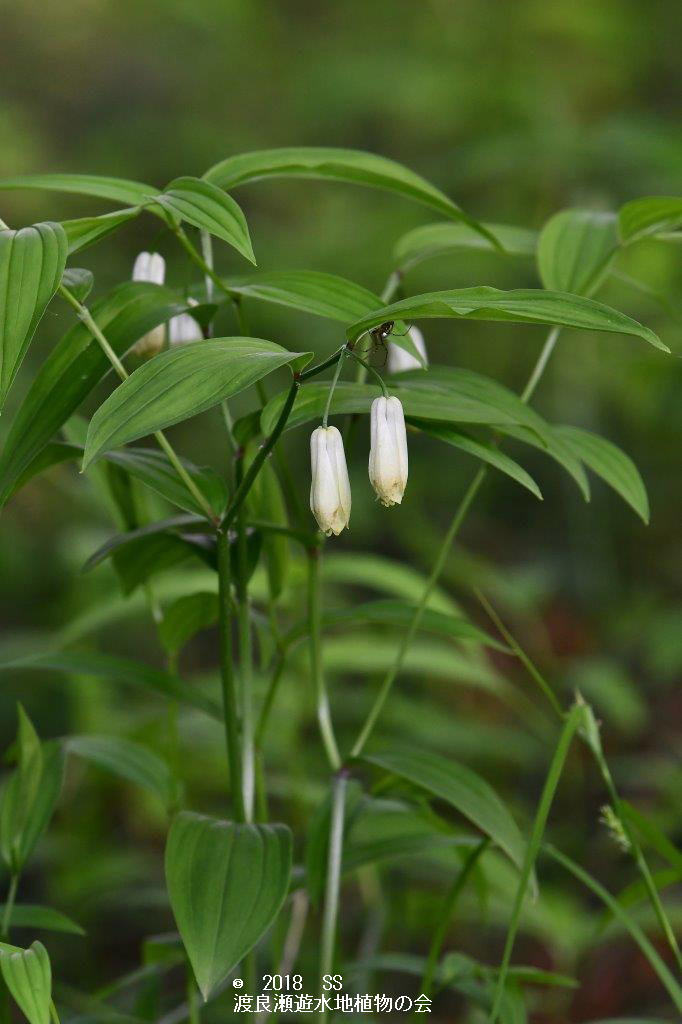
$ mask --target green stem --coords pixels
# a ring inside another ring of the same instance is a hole
[[[245,517],[245,505],[242,504],[237,515],[237,553],[238,575],[236,586],[238,633],[239,637],[239,671],[241,692],[242,756],[242,781],[246,819],[248,823],[253,820],[255,772],[253,725],[253,666],[250,605],[248,592],[247,539]],[[237,479],[240,483],[243,473],[243,455],[237,461]]]
[[[500,1013],[512,953],[527,889],[540,848],[548,817],[557,787],[573,737],[584,718],[584,707],[580,704],[575,704],[565,720],[545,782],[529,839],[527,843],[504,948],[502,961],[498,973],[494,1000],[489,1020],[490,1024],[494,1024]]]
[[[219,579],[219,623],[221,674],[224,719],[226,742],[234,816],[237,821],[245,821],[245,812],[242,783],[241,755],[238,716],[238,708],[233,666],[231,608],[231,570],[229,537],[227,530],[219,530],[217,534],[218,575]]]
[[[323,427],[327,428],[329,414],[334,391],[338,382],[345,355],[348,351],[348,347],[344,346],[341,350],[336,365],[334,374],[331,382],[323,415],[322,423]]]
[[[561,328],[555,327],[549,332],[542,349],[521,396],[521,400],[525,403],[529,402],[534,393],[539,382],[544,372],[558,340]]]
[[[126,381],[129,376],[123,364],[87,308],[65,286],[60,285],[58,289],[59,294],[70,304],[80,319],[95,338],[109,361],[121,380]],[[178,475],[210,521],[216,524],[218,520],[215,512],[201,491],[194,482],[162,431],[155,431],[154,437]]]
[[[348,778],[344,770],[334,776],[332,787],[332,796],[326,885],[321,937],[320,976],[319,992],[322,992],[322,980],[325,974],[331,973],[333,965],[339,902],[344,831],[345,801]]]
[[[205,260],[192,243],[184,230],[179,224],[171,223],[171,228],[178,240],[189,256],[206,277],[209,280],[224,294],[230,298],[234,295],[217,274],[209,263]]]
[[[383,378],[373,366],[368,362],[352,350],[349,349],[349,354],[376,379],[382,391],[383,397],[388,398],[388,392]]]
[[[193,973],[191,967],[187,963],[186,974],[186,994],[188,1010],[188,1017],[190,1024],[200,1024],[200,1009],[197,997],[198,993]]]
[[[285,651],[280,651],[277,655],[266,694],[261,709],[255,731],[255,746],[257,750],[261,750],[269,716],[273,702],[281,680],[285,663]]]
[[[409,625],[404,633],[394,662],[388,670],[369,714],[351,752],[351,757],[359,757],[371,734],[388,697],[394,682],[400,672],[409,647],[419,627],[425,608],[438,580],[451,546],[462,524],[470,506],[477,494],[487,474],[486,467],[481,467],[471,482],[460,503],[447,530],[433,566]]]
[[[279,417],[271,433],[259,450],[257,454],[236,490],[221,522],[221,530],[227,530],[235,518],[237,513],[247,496],[266,459],[272,450],[283,430],[294,404],[300,385],[300,379],[295,376]]]
[[[328,761],[333,770],[338,770],[342,763],[335,737],[331,718],[329,702],[325,681],[322,660],[321,629],[321,606],[320,583],[321,551],[318,547],[309,550],[308,561],[308,613],[310,628],[310,637],[309,644],[311,672],[315,690],[317,716],[321,735]]]
[[[545,695],[558,717],[563,719],[563,711],[551,687],[547,682],[513,635],[504,624],[495,610],[482,592],[476,589],[475,593],[477,598],[492,621],[515,655],[524,666],[531,677]]]
[[[451,888],[445,899],[439,922],[433,936],[425,968],[420,991],[426,996],[430,996],[433,986],[433,981],[437,965],[448,930],[450,926],[456,904],[465,885],[472,873],[479,859],[490,844],[490,839],[486,837],[470,851],[455,878]]]
[[[19,881],[19,873],[16,872],[11,875],[7,898],[4,909],[1,926],[1,932],[3,940],[8,940],[10,935],[11,927],[11,922]]]

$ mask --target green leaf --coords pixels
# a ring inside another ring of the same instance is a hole
[[[526,845],[509,811],[486,781],[467,767],[444,757],[423,751],[393,750],[370,756],[364,755],[361,759],[410,782],[451,805],[493,840],[509,857],[519,869],[523,866]]]
[[[181,480],[163,452],[146,448],[125,448],[119,451],[113,451],[106,454],[105,459],[115,464],[181,509],[204,516],[204,512]],[[183,465],[197,486],[205,495],[211,506],[221,512],[226,505],[228,496],[226,481],[211,468],[199,468],[188,460],[180,459]]]
[[[538,486],[531,476],[516,462],[497,448],[474,439],[446,425],[440,424],[433,424],[409,417],[407,421],[419,427],[422,432],[447,443],[473,456],[490,465],[509,476],[525,487],[538,498],[542,500],[542,495]]]
[[[632,242],[647,236],[676,230],[682,226],[682,198],[677,197],[656,196],[639,198],[624,204],[619,211],[619,226],[621,237],[624,242]]]
[[[582,464],[579,459],[575,457],[565,440],[560,436],[552,425],[548,425],[548,430],[543,431],[542,436],[524,426],[514,426],[506,424],[498,427],[500,432],[535,448],[552,458],[567,471],[574,480],[586,501],[590,501],[590,488],[588,479]]]
[[[650,509],[646,490],[640,474],[631,459],[611,442],[586,430],[570,426],[558,426],[553,429],[559,437],[564,440],[575,456],[580,459],[596,474],[612,487],[633,509],[645,523],[649,522]]]
[[[153,186],[120,178],[91,175],[73,174],[41,174],[0,179],[0,189],[33,189],[54,191],[93,196],[136,206],[147,202],[156,191]]]
[[[166,650],[173,654],[177,654],[196,633],[212,626],[217,622],[219,608],[217,594],[208,592],[198,592],[181,597],[164,610],[163,619],[158,627],[159,637]]]
[[[552,858],[569,872],[604,903],[615,917],[629,933],[669,994],[677,1010],[682,1012],[682,988],[679,984],[646,935],[637,923],[608,891],[586,871],[567,856],[550,844],[545,844],[544,849]]]
[[[446,195],[421,177],[398,163],[383,157],[360,151],[335,148],[298,147],[264,150],[230,157],[211,167],[204,175],[205,179],[228,190],[247,182],[276,177],[325,179],[352,183],[385,189],[421,203],[454,220],[462,220],[475,225]],[[488,233],[480,226],[475,226],[483,235]]]
[[[38,324],[60,283],[67,255],[67,240],[61,225],[53,223],[41,223],[18,231],[0,230],[0,295],[4,298],[0,307],[0,409],[3,404]]]
[[[305,312],[345,323],[351,322],[381,305],[381,299],[363,286],[333,274],[304,270],[300,271],[278,271],[259,273],[248,277],[230,278],[224,280],[230,290],[244,296],[296,309]]]
[[[154,196],[155,201],[175,215],[200,229],[205,230],[226,242],[252,263],[256,262],[245,216],[236,201],[218,186],[202,179],[187,176],[177,178],[168,185],[163,193]]]
[[[70,291],[80,302],[84,302],[87,297],[90,293],[94,284],[94,277],[91,271],[84,268],[68,268],[62,273],[61,284]]]
[[[24,709],[19,704],[18,752],[18,767],[12,774],[4,787],[0,809],[0,853],[12,873],[16,874],[21,871],[50,820],[60,794],[63,778],[63,757],[59,744],[52,742],[42,745]]]
[[[499,247],[493,244],[490,239],[475,231],[467,224],[437,223],[421,226],[408,232],[399,239],[393,253],[395,262],[404,271],[428,259],[469,250],[501,252],[505,255],[530,258],[534,256],[538,237],[537,232],[524,228],[500,224],[487,223],[483,225],[499,243]]]
[[[490,1024],[494,1024],[499,1014],[504,994],[511,957],[516,936],[528,887],[531,880],[554,797],[574,735],[584,720],[584,704],[575,704],[563,725],[544,785],[528,843],[526,847],[523,864],[515,896],[502,959],[498,976],[493,1007],[490,1018]]]
[[[557,292],[569,292],[579,295],[589,296],[595,292],[603,279],[618,249],[617,219],[614,213],[574,209],[568,209],[555,214],[544,226],[540,234],[537,251],[537,261],[540,277],[545,288]]]
[[[431,367],[427,373],[418,370],[397,374],[391,379],[391,392],[401,400],[406,417],[445,423],[463,423],[487,425],[525,425],[542,437],[549,431],[543,420],[514,394],[496,382],[466,369]],[[340,382],[335,388],[330,409],[332,415],[347,413],[369,414],[372,401],[382,393],[377,385]],[[286,425],[287,429],[321,418],[328,398],[329,383],[307,383],[300,390]],[[262,412],[261,429],[266,434],[270,433],[279,416],[285,398],[281,393],[269,401]]]
[[[538,289],[519,289],[506,291],[485,286],[434,292],[410,297],[388,305],[359,320],[346,330],[349,340],[356,341],[361,335],[384,322],[399,319],[440,318],[464,318],[497,322],[537,323],[638,336],[662,351],[669,351],[654,332],[612,308],[588,298]]]
[[[16,904],[12,907],[11,918],[12,928],[36,929],[83,936],[87,933],[82,927],[65,914],[51,907],[34,904]],[[0,919],[4,913],[5,905],[0,904]]]
[[[0,663],[0,671],[34,670],[59,672],[67,675],[88,676],[142,688],[170,697],[222,720],[222,713],[214,701],[204,695],[201,691],[174,675],[131,660],[94,652],[57,651],[17,658]]]
[[[367,864],[390,860],[417,857],[427,859],[441,856],[444,851],[477,845],[477,840],[468,835],[454,833],[441,822],[406,804],[393,800],[380,800],[367,798],[363,803],[348,832],[345,843],[343,867],[345,872],[351,872]]]
[[[137,216],[141,210],[138,206],[133,208],[114,211],[109,214],[73,219],[60,222],[67,238],[68,252],[72,255],[105,237],[114,231],[123,224]]]
[[[89,761],[120,777],[130,781],[159,797],[167,808],[177,799],[177,788],[167,763],[151,751],[141,745],[120,737],[92,735],[68,736],[64,741],[64,747],[67,752]]]
[[[291,862],[291,835],[287,826],[265,824],[251,825],[222,821],[189,812],[181,812],[174,820],[169,833],[165,856],[167,886],[173,912],[200,990],[206,1000],[216,987],[256,944],[277,916],[288,890]]]
[[[0,950],[0,966],[4,980],[11,994],[19,1007],[31,1024],[50,1024],[51,987],[52,983],[50,960],[46,949],[39,941],[35,941],[27,950],[20,950],[10,953],[4,949]]]
[[[157,575],[181,565],[191,558],[197,558],[211,567],[215,567],[215,549],[213,537],[210,541],[193,534],[158,533],[147,536],[134,537],[135,530],[128,535],[119,535],[120,544],[111,546],[109,550],[115,570],[120,580],[124,594],[128,595]]]
[[[83,468],[104,451],[124,444],[203,412],[248,387],[274,370],[287,364],[299,366],[307,354],[289,351],[274,343],[259,339],[234,337],[215,339],[198,345],[178,347],[162,353],[138,368],[112,394],[94,414],[88,432]]]
[[[348,608],[330,609],[323,614],[322,622],[323,628],[327,629],[337,625],[372,624],[394,626],[403,628],[409,625],[413,618],[416,606],[403,601],[387,599],[361,603]],[[419,627],[421,631],[431,633],[458,641],[470,641],[496,649],[506,651],[506,647],[463,617],[427,608],[422,614]],[[286,633],[286,640],[290,642],[308,636],[308,623],[303,623]]]
[[[67,421],[111,368],[107,358],[84,324],[78,321],[64,336],[52,351],[35,377],[10,429],[0,461],[0,505],[6,502],[17,481],[55,434]],[[153,284],[128,282],[115,289],[112,293],[92,305],[91,313],[117,354],[121,356],[151,328],[190,308],[170,291]]]

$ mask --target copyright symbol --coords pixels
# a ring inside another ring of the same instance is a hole
[[[243,988],[243,980],[240,978],[235,978],[232,983],[234,988],[239,989]]]

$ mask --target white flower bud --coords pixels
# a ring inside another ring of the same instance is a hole
[[[325,428],[321,426],[315,429],[311,436],[311,468],[312,474],[310,496],[310,507],[321,530],[328,536],[332,534],[337,535],[349,524],[351,508],[351,492],[342,437],[337,428],[333,426]]]
[[[145,282],[160,285],[164,284],[165,274],[165,260],[159,253],[140,252],[137,257],[134,264],[132,277],[133,281]],[[131,352],[137,355],[150,356],[159,352],[163,347],[165,336],[165,326],[160,324],[145,335],[132,347]]]
[[[410,353],[394,342],[388,341],[388,372],[393,373],[415,369],[423,369],[422,364]],[[415,347],[424,360],[424,364],[428,366],[428,359],[423,334],[416,326],[409,326],[408,333]]]
[[[183,313],[173,317],[168,324],[169,344],[170,346],[189,343],[203,340],[203,335],[200,326],[192,316],[187,313]],[[198,302],[190,297],[187,301],[190,306],[194,305],[198,305]]]
[[[386,507],[401,503],[408,477],[408,457],[406,432],[402,402],[396,397],[379,397],[373,401],[370,414],[371,442],[369,461],[369,475],[371,483],[378,497]]]

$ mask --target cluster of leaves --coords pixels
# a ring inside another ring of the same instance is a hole
[[[79,320],[56,345],[32,381],[12,423],[0,460],[0,502],[5,503],[34,476],[62,462],[76,462],[106,490],[124,528],[91,556],[88,568],[110,559],[125,594],[146,588],[165,569],[191,560],[202,568],[211,586],[182,593],[166,606],[157,632],[169,658],[166,671],[70,646],[12,659],[3,669],[37,668],[109,679],[155,691],[174,704],[222,720],[227,713],[212,693],[180,677],[177,658],[195,634],[231,616],[260,563],[268,574],[263,603],[272,611],[293,579],[291,547],[317,552],[321,544],[308,521],[297,521],[280,467],[263,458],[284,432],[321,419],[330,383],[308,380],[316,353],[291,351],[272,341],[246,336],[212,337],[211,326],[223,306],[240,309],[243,301],[271,303],[344,324],[345,342],[357,344],[380,325],[435,317],[549,326],[551,346],[561,331],[572,329],[630,335],[667,352],[656,333],[593,297],[614,270],[620,251],[641,239],[676,236],[682,226],[682,200],[651,198],[626,204],[617,215],[570,209],[556,214],[539,232],[474,221],[433,185],[392,161],[362,153],[327,149],[285,149],[229,157],[200,178],[180,177],[160,191],[144,183],[79,175],[49,175],[0,181],[0,189],[39,188],[90,195],[124,205],[112,213],[0,233],[0,405],[4,402],[47,305],[57,293],[77,311]],[[255,821],[224,821],[188,811],[176,771],[150,749],[116,736],[74,736],[41,744],[25,714],[20,711],[16,769],[5,786],[0,814],[0,849],[13,883],[5,909],[4,939],[13,925],[79,930],[52,908],[13,904],[16,885],[59,800],[66,757],[89,760],[157,795],[172,815],[166,850],[166,881],[179,935],[170,938],[163,963],[189,962],[204,1000],[219,995],[225,981],[267,934],[290,893],[306,887],[313,903],[331,899],[333,796],[321,803],[309,834],[304,881],[292,866],[294,843],[288,826],[267,820],[267,785]],[[591,710],[581,702],[561,717],[561,731],[533,826],[525,839],[508,807],[477,771],[430,751],[394,747],[346,759],[344,770],[379,782],[371,793],[354,778],[341,811],[342,876],[381,862],[395,847],[416,857],[438,845],[456,848],[460,868],[443,925],[482,855],[506,858],[514,873],[514,904],[502,966],[497,971],[441,953],[442,935],[418,971],[428,985],[454,989],[504,1021],[525,1020],[524,983],[570,986],[570,980],[510,966],[514,941],[541,850],[545,825],[571,740],[579,731],[609,780]],[[248,225],[230,190],[249,182],[276,177],[323,178],[381,188],[420,203],[446,219],[411,231],[395,247],[395,283],[421,261],[482,248],[504,259],[535,259],[542,288],[503,290],[480,286],[382,299],[357,283],[315,271],[252,272],[247,276],[219,276],[190,240],[191,228],[221,241],[255,264]],[[561,465],[589,500],[588,469],[609,484],[646,523],[649,513],[646,491],[634,463],[611,442],[574,426],[551,424],[527,405],[533,385],[520,398],[498,382],[464,368],[434,366],[397,375],[390,381],[412,429],[476,458],[541,497],[537,481],[500,445],[508,439],[541,451]],[[362,623],[430,633],[457,644],[471,669],[487,647],[510,649],[481,631],[452,606],[438,607],[427,589],[422,600],[381,599],[294,620],[280,637],[253,615],[263,651],[271,650],[270,681],[256,734],[259,753],[279,678],[297,645],[310,642],[315,673],[316,631]],[[189,296],[160,285],[126,282],[86,307],[93,275],[66,262],[143,212],[158,218],[194,261],[205,280]],[[266,397],[228,429],[237,449],[234,481],[176,456],[161,431],[222,404],[288,366],[294,386]],[[44,1024],[53,1010],[48,953],[38,942],[27,950],[1,946],[0,963],[7,987],[32,1024]],[[546,852],[589,887],[623,923],[648,959],[678,1011],[682,1008],[681,985],[622,905],[562,853],[547,846]],[[207,340],[162,351],[129,373],[122,362],[143,334],[188,310],[205,329]],[[612,791],[614,818],[622,824],[665,935],[680,958],[641,851],[641,826]],[[331,400],[331,415],[365,415],[379,388],[361,379],[337,384]],[[78,411],[114,365],[122,379],[86,424]],[[169,514],[150,522],[139,514],[138,493],[157,495]],[[218,587],[221,531],[227,538],[234,589]],[[391,341],[410,350],[409,335],[395,330]],[[466,831],[449,823],[452,811],[467,823]],[[135,446],[155,434],[161,447]],[[384,788],[395,789],[395,800],[381,796]]]

